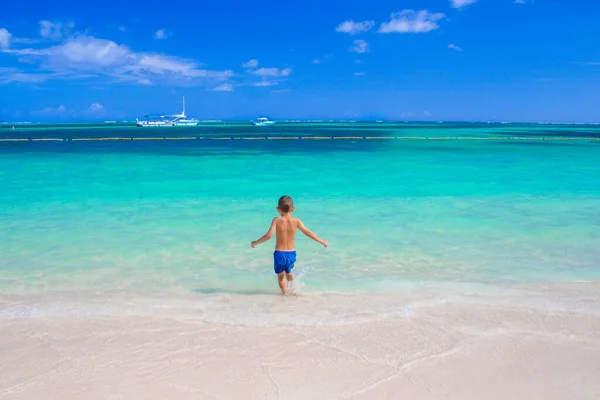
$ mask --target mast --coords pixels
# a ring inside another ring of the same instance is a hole
[[[185,98],[183,95],[183,110],[182,115],[185,119]]]

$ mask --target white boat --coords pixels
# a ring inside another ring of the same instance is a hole
[[[196,126],[199,122],[199,120],[192,118],[188,118],[185,114],[185,99],[183,96],[183,109],[181,114],[176,114],[167,116],[163,116],[155,117],[145,116],[146,120],[140,120],[136,118],[136,125],[139,127],[160,127],[183,126]]]
[[[252,121],[252,125],[258,126],[262,126],[273,125],[275,122],[268,119],[269,118],[262,117],[260,118],[258,118],[254,121]]]
[[[164,127],[173,126],[173,122],[170,118],[166,116],[162,116],[156,117],[145,116],[146,120],[140,120],[136,118],[136,125],[139,127]]]

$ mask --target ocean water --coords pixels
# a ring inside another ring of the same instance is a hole
[[[600,137],[599,126],[565,126],[461,124],[280,124],[268,129],[216,124],[172,131],[126,127],[68,126],[34,126],[0,130],[2,138],[49,138],[159,136],[235,137],[229,140],[204,139],[175,141],[0,142],[0,316],[63,315],[178,315],[218,322],[262,324],[275,323],[323,324],[407,314],[420,304],[434,304],[483,293],[502,299],[534,302],[538,298],[516,288],[600,281],[600,142],[595,140],[559,141],[534,140],[543,137]],[[282,302],[272,267],[273,241],[251,250],[249,243],[264,234],[275,214],[276,200],[285,193],[294,197],[297,217],[331,245],[326,249],[299,234],[297,242],[296,295]],[[255,140],[236,139],[249,136],[357,136],[494,138],[500,136],[529,137],[533,140]]]

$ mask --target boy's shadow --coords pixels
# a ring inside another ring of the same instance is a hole
[[[220,288],[196,288],[191,291],[199,294],[224,294],[247,295],[270,295],[277,294],[277,292],[273,291],[258,289],[240,289],[240,290]]]

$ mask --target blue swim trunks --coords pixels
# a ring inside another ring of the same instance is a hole
[[[276,274],[280,274],[284,272],[289,274],[293,268],[296,261],[296,251],[280,251],[276,250],[273,254],[274,258],[274,270]]]

